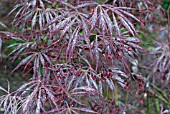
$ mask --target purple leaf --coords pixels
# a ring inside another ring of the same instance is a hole
[[[12,13],[18,8],[23,5],[25,4],[23,3],[15,5],[13,9],[9,12],[7,16],[11,15],[11,13]]]
[[[37,19],[36,21],[38,12],[35,12],[35,13],[32,19],[31,27],[33,28],[35,26]]]
[[[6,91],[2,86],[0,86],[0,90],[4,91],[4,92],[8,93],[7,89]]]
[[[90,74],[89,79],[89,80],[93,85],[96,89],[97,91],[98,89],[97,84],[93,79]]]
[[[81,8],[88,6],[86,7],[92,6],[96,4],[95,2],[87,1],[83,1],[79,3],[75,8],[78,8],[76,9]]]
[[[73,9],[75,9],[75,7],[69,3],[67,2],[65,2],[61,0],[56,0],[61,4],[67,6]]]
[[[87,108],[72,108],[78,110],[89,113],[93,113],[97,114],[98,113],[94,111]]]
[[[91,24],[91,30],[94,29],[95,26],[98,19],[97,18],[97,8],[98,10],[97,6],[94,10],[94,12],[90,20],[91,20],[90,26]]]
[[[44,87],[45,90],[47,95],[48,95],[48,97],[51,101],[56,107],[59,111],[58,106],[55,99],[54,95],[50,92],[48,88]]]
[[[74,89],[73,90],[73,91],[78,90],[84,90],[90,92],[92,92],[96,90],[88,86],[82,86]]]
[[[103,82],[99,81],[99,86],[98,84],[99,88],[99,91],[102,96],[103,94],[103,90],[102,83]]]
[[[64,27],[66,28],[61,31],[63,32],[60,37],[62,38],[66,33],[67,32],[68,32],[71,27],[72,27],[76,20],[76,18],[75,18],[66,26],[68,27]]]
[[[120,11],[134,19],[139,22],[142,22],[140,20],[130,13],[126,11],[119,9],[118,10]]]
[[[118,23],[114,14],[113,12],[112,15],[114,23],[114,27],[115,25],[117,35],[120,36],[121,34],[121,32],[119,28]]]
[[[4,24],[1,22],[0,21],[0,25],[7,29],[9,28]]]
[[[121,17],[120,18],[120,19],[125,28],[134,36],[135,35],[134,32],[126,21]]]
[[[106,79],[106,83],[110,86],[108,87],[112,90],[114,90],[114,86],[113,81],[108,79],[107,77]]]
[[[29,56],[22,60],[11,73],[11,74],[21,66],[27,63],[33,56],[34,55],[29,55]]]
[[[104,14],[104,17],[110,32],[110,36],[112,36],[113,29],[113,25],[111,20],[109,16],[105,10],[103,10]]]

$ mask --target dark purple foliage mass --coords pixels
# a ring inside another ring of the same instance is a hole
[[[144,42],[138,38],[139,28],[145,28],[144,18],[145,19],[151,22],[150,12],[154,10],[157,3],[146,0],[114,0],[110,2],[109,0],[97,2],[91,0],[87,1],[81,1],[77,0],[73,1],[61,0],[19,0],[8,15],[15,14],[12,24],[15,29],[13,32],[1,31],[2,39],[13,40],[16,42],[8,46],[8,47],[13,49],[8,56],[12,61],[21,60],[11,73],[15,72],[19,69],[23,70],[24,76],[29,76],[30,80],[15,91],[10,92],[9,86],[7,91],[0,86],[0,89],[7,93],[5,95],[0,97],[0,105],[4,108],[5,114],[16,114],[17,112],[25,114],[55,114],[74,114],[85,113],[108,114],[113,114],[119,112],[126,112],[128,102],[122,102],[118,104],[115,100],[116,99],[115,92],[117,91],[117,87],[121,89],[125,92],[135,87],[132,85],[135,83],[136,92],[143,94],[145,93],[145,82],[151,79],[153,74],[160,70],[160,76],[169,78],[165,81],[167,85],[170,77],[170,62],[169,64],[170,57],[169,44],[165,45],[160,44],[157,48],[149,53],[158,55],[158,57],[149,68],[153,68],[152,72],[146,79],[138,70],[138,61],[137,59],[140,54],[148,53],[139,45]],[[0,23],[2,26],[6,27],[4,24]],[[2,42],[0,39],[0,47]]]

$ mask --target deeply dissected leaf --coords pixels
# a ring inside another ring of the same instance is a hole
[[[127,78],[129,77],[125,74],[125,73],[120,70],[115,68],[115,69],[112,70],[113,73],[119,74],[124,77]]]
[[[43,17],[41,16],[43,16],[40,12],[39,15],[39,22],[40,30],[42,30],[43,26]]]
[[[23,113],[25,113],[29,112],[29,108],[30,108],[32,103],[35,102],[33,100],[34,96],[35,98],[38,90],[38,87],[36,87],[32,93],[26,98],[26,101],[23,105]]]
[[[120,36],[121,32],[119,28],[118,23],[114,14],[113,12],[112,14],[114,25],[112,26],[115,26],[117,35]]]
[[[43,56],[47,61],[51,66],[52,64],[52,62],[48,56],[44,53],[42,53]]]
[[[91,27],[91,30],[94,29],[95,26],[97,21],[97,16],[98,8],[97,6],[94,10],[94,12],[91,18],[91,25],[90,23]]]
[[[70,90],[73,84],[73,81],[75,81],[75,76],[73,75],[70,80],[67,81],[69,81],[67,89],[67,91]]]
[[[135,35],[133,30],[132,29],[132,28],[129,24],[129,23],[125,21],[121,16],[120,18],[122,22],[122,23],[129,32],[130,30],[130,33],[134,36]]]
[[[114,85],[112,81],[107,78],[106,81],[106,82],[109,86],[111,90],[114,90]]]
[[[51,32],[51,33],[55,33],[59,31],[59,30],[64,28],[66,25],[66,23],[70,20],[70,16],[69,18],[67,18],[64,20],[59,22]]]
[[[1,32],[2,33],[5,35],[7,36],[5,37],[9,37],[15,40],[24,41],[24,39],[22,39],[19,37],[10,32],[3,32],[5,31]]]
[[[35,25],[37,20],[37,16],[38,12],[36,12],[33,17],[32,22],[32,29]]]
[[[9,28],[4,24],[1,22],[0,21],[0,25],[7,29]]]
[[[76,20],[76,18],[74,19],[67,25],[65,29],[63,29],[63,31],[61,32],[63,32],[60,37],[63,37],[66,33],[66,32],[70,31],[69,30],[73,25]]]
[[[101,95],[103,94],[103,90],[102,83],[103,82],[99,81],[99,91]]]
[[[78,9],[79,8],[81,8],[95,5],[97,3],[90,1],[82,1],[77,5],[74,7]]]
[[[41,103],[40,99],[37,99],[37,101],[36,105],[37,103],[36,114],[40,114],[40,109]]]
[[[139,22],[142,22],[132,14],[128,12],[121,9],[118,10],[125,14],[129,16]]]
[[[24,4],[25,3],[23,3],[15,5],[13,9],[8,13],[8,16],[12,14],[10,13],[12,13],[18,8]]]
[[[11,73],[11,74],[20,67],[25,64],[33,57],[35,56],[33,55],[29,55],[29,56],[22,60]]]
[[[17,92],[23,91],[27,86],[32,85],[37,83],[37,80],[33,80],[31,81],[26,83],[19,87],[16,91]]]
[[[69,7],[74,9],[76,8],[72,5],[70,3],[59,0],[57,0],[59,3]]]
[[[92,83],[96,90],[98,90],[98,88],[97,83],[93,80],[91,76],[89,76],[89,81]]]
[[[98,113],[94,111],[87,108],[73,108],[84,112],[91,113]]]
[[[92,88],[87,86],[84,86],[76,88],[75,87],[74,91],[76,90],[80,90],[91,91],[89,92],[96,91]]]
[[[99,46],[98,42],[98,38],[96,37],[95,41],[95,45],[94,52],[96,60],[96,70],[97,70],[99,63],[99,57],[100,59],[99,55],[98,44]]]
[[[65,13],[56,17],[51,20],[48,21],[47,25],[44,26],[47,27],[52,24],[60,20],[64,18],[63,17],[69,14],[67,13]],[[47,18],[48,18],[48,17],[47,16]],[[69,16],[69,18],[70,18],[70,17]],[[66,20],[67,20],[67,19],[66,18]],[[63,21],[64,21],[65,20],[63,20]],[[62,21],[60,21],[60,22],[61,22]]]
[[[39,0],[40,4],[40,5],[44,10],[45,6],[42,0]]]
[[[58,106],[56,102],[55,103],[55,98],[53,94],[50,92],[48,88],[44,87],[44,88],[46,92],[46,93],[51,101],[56,107],[58,110]]]
[[[8,93],[8,91],[4,89],[4,88],[0,86],[0,90],[2,90],[7,93]]]
[[[45,61],[41,53],[39,56],[42,66],[43,65],[44,66],[45,65]]]
[[[104,37],[104,33],[105,33],[107,29],[106,26],[106,22],[104,18],[104,15],[101,9],[100,13],[100,17],[99,24],[100,28],[102,28],[102,34]]]
[[[108,27],[110,32],[110,36],[112,36],[113,32],[113,25],[111,20],[109,16],[105,10],[103,10],[104,14],[103,14]]]

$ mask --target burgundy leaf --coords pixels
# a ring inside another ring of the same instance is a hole
[[[22,60],[11,73],[11,74],[20,67],[28,62],[33,56],[34,55],[29,55],[29,56]]]
[[[1,22],[0,21],[0,25],[7,29],[9,28],[4,24]]]
[[[78,9],[79,8],[87,7],[88,5],[88,7],[91,6],[95,5],[96,3],[95,2],[87,1],[83,1],[81,2],[77,5],[74,7]]]
[[[97,13],[98,9],[97,11],[98,7],[97,6],[94,10],[94,12],[91,18],[91,24],[90,22],[91,28],[91,30],[95,28],[94,27],[96,26],[97,19],[98,21],[97,17]]]
[[[87,108],[73,108],[84,112],[90,113],[94,113],[96,114],[98,113],[94,111]]]
[[[114,90],[114,85],[111,79],[110,81],[108,78],[106,78],[106,82],[109,86],[111,90]]]

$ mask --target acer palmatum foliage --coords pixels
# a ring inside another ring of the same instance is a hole
[[[16,4],[9,14],[16,12],[12,25],[17,29],[13,32],[0,32],[4,39],[11,39],[16,41],[7,47],[14,49],[9,53],[8,57],[14,61],[17,59],[21,59],[21,61],[11,73],[22,67],[25,76],[31,72],[30,81],[26,83],[15,91],[11,92],[1,88],[7,94],[0,97],[2,105],[6,114],[21,112],[25,114],[70,113],[107,113],[122,112],[126,111],[126,103],[122,103],[118,108],[114,94],[118,85],[128,91],[130,88],[130,84],[131,80],[134,80],[143,88],[144,79],[137,70],[131,70],[132,66],[137,69],[138,63],[136,57],[142,49],[139,45],[142,41],[137,38],[138,29],[136,31],[136,24],[144,28],[143,20],[138,17],[145,14],[144,13],[140,15],[137,12],[146,10],[147,11],[153,10],[154,6],[150,1],[142,0],[140,4],[134,0],[115,0],[112,2],[107,1],[99,3],[92,1],[70,1],[66,2],[63,0],[31,0],[25,1],[20,0]]]

